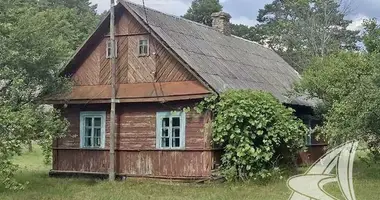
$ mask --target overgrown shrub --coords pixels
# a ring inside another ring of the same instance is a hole
[[[293,163],[295,156],[304,146],[304,140],[306,132],[306,128],[301,121],[293,115],[294,110],[283,105],[269,93],[260,92],[249,90],[236,90],[225,92],[218,97],[213,96],[206,99],[197,106],[198,112],[211,111],[213,114],[213,120],[212,125],[214,145],[223,148],[224,152],[222,156],[222,170],[227,178],[244,180],[252,178],[266,179],[278,173],[280,165]]]

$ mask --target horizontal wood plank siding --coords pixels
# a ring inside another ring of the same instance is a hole
[[[210,119],[208,114],[199,114],[194,111],[186,113],[186,127],[185,150],[160,150],[156,149],[156,113],[162,111],[180,110],[185,107],[192,106],[198,101],[178,101],[180,102],[162,104],[158,103],[141,103],[117,104],[117,140],[116,144],[117,152],[117,170],[119,174],[124,174],[140,176],[196,177],[205,177],[210,175],[213,164],[212,152],[209,138],[207,137],[208,133],[204,126]],[[54,154],[53,163],[53,169],[61,171],[96,172],[106,172],[108,165],[109,131],[109,104],[100,104],[96,105],[90,104],[88,105],[69,105],[64,110],[63,114],[70,121],[69,134],[64,138],[59,139],[54,143],[53,150]],[[80,149],[79,124],[79,113],[82,111],[107,111],[106,122],[106,140],[105,149],[93,150]]]

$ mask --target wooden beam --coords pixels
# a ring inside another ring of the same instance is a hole
[[[119,37],[128,36],[126,37],[131,36],[138,36],[143,35],[147,35],[151,34],[147,32],[145,33],[137,33],[123,34],[116,34],[115,37]],[[110,37],[110,35],[105,35],[105,37]]]
[[[188,176],[184,177],[168,176],[161,176],[145,175],[141,175],[127,174],[122,173],[116,175],[121,178],[123,177],[144,178],[152,179],[167,180],[176,180],[180,181],[180,180],[184,181],[199,180],[207,178],[209,178],[209,176]],[[49,176],[57,177],[55,176],[72,177],[70,176],[78,177],[85,176],[83,177],[103,178],[104,178],[108,175],[106,173],[98,172],[88,172],[70,171],[54,170],[50,170],[49,172]]]
[[[111,103],[110,126],[110,153],[109,157],[110,161],[109,166],[109,179],[110,181],[114,181],[116,172],[115,171],[115,146],[116,140],[115,142],[116,119],[115,121],[116,116],[115,112],[116,102],[116,57],[115,52],[116,54],[115,41],[115,0],[111,0],[111,6],[110,10],[111,14],[110,21],[110,29],[111,51],[111,82],[112,90]]]
[[[166,102],[182,100],[202,99],[206,97],[210,96],[210,94],[198,94],[200,95],[196,95],[176,96],[156,97],[136,98],[117,99],[118,103],[130,103],[149,102]],[[73,99],[75,100],[49,100],[44,102],[44,103],[49,104],[95,104],[110,103],[110,100],[104,99],[86,99],[78,100]]]
[[[133,152],[155,151],[165,152],[166,151],[171,152],[175,151],[182,152],[194,152],[213,151],[221,151],[224,149],[212,148],[208,148],[202,149],[204,148],[190,149],[180,149],[176,150],[170,149],[165,149],[147,148],[144,148],[140,149],[115,149],[115,151],[122,152],[122,151]],[[53,150],[63,150],[82,151],[109,151],[109,149],[107,148],[102,149],[86,148],[76,148],[58,147],[53,147]]]

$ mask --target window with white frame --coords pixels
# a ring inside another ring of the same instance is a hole
[[[316,125],[320,123],[319,120],[314,117],[310,115],[304,115],[299,117],[303,120],[303,122],[306,126],[308,129],[308,130],[305,136],[305,142],[306,146],[310,146],[314,144],[315,142],[315,129]]]
[[[90,111],[86,112],[81,112],[80,115],[80,147],[83,148],[104,148],[105,144],[105,130],[106,112],[104,111]]]
[[[186,116],[185,112],[158,112],[156,118],[156,145],[158,149],[181,149],[185,148],[185,134]]]
[[[111,58],[112,54],[111,56],[112,47],[111,44],[111,40],[107,40],[106,45],[106,58]],[[115,39],[115,58],[117,58],[117,51],[118,53],[117,48],[117,42]]]
[[[149,52],[149,41],[146,39],[141,39],[143,40],[139,40],[139,49],[138,47],[139,52],[139,56],[148,56]]]

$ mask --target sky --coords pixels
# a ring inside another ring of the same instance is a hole
[[[271,3],[274,0],[220,0],[224,11],[230,13],[232,17],[231,22],[237,24],[243,24],[251,26],[255,25],[257,23],[256,19],[259,9],[264,8],[265,4]],[[345,1],[349,1],[350,9],[347,17],[354,22],[348,27],[353,30],[359,30],[362,28],[361,24],[364,19],[373,18],[380,19],[380,0],[347,0]],[[184,14],[190,6],[192,0],[145,0],[146,6],[166,13],[179,16]],[[100,13],[105,10],[109,9],[109,4],[110,0],[90,0],[94,4],[98,4],[98,12]],[[135,3],[142,4],[142,0],[128,0]]]

